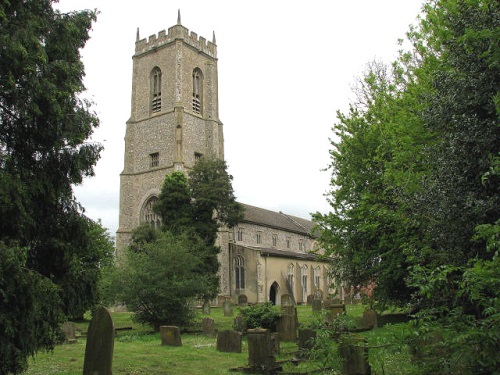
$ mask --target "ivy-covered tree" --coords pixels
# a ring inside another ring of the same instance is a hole
[[[102,234],[96,233],[94,224],[84,217],[81,208],[74,198],[72,186],[81,183],[84,176],[91,176],[102,147],[87,140],[99,123],[88,102],[79,97],[85,88],[83,84],[84,69],[79,52],[89,38],[88,32],[96,16],[95,12],[87,11],[62,14],[52,8],[52,0],[15,1],[1,1],[0,8],[0,215],[1,270],[0,324],[0,373],[18,373],[26,368],[26,358],[40,349],[52,347],[61,319],[78,315],[95,304],[95,286],[99,263],[103,254],[101,245],[94,240]]]

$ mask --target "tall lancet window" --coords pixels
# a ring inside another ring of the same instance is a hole
[[[245,276],[244,259],[241,255],[237,255],[234,260],[235,280],[235,285],[236,289],[244,289],[245,287]]]
[[[160,68],[156,67],[152,70],[151,77],[151,112],[157,112],[161,111],[162,102],[161,101],[161,86],[162,74]]]
[[[193,72],[193,93],[192,104],[193,112],[200,114],[202,113],[202,103],[203,81],[203,75],[200,69],[196,68]]]

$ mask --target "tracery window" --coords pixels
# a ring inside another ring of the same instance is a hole
[[[193,72],[193,91],[192,106],[193,112],[200,114],[202,113],[202,99],[203,79],[203,75],[200,69],[196,68]]]
[[[162,74],[160,68],[156,67],[152,70],[151,77],[151,112],[157,112],[161,111],[162,104],[161,97],[161,86]]]
[[[245,287],[245,268],[244,259],[241,255],[237,255],[234,260],[235,279],[235,283],[236,289],[244,289]]]
[[[141,216],[141,223],[149,223],[151,226],[159,228],[161,225],[161,220],[159,216],[153,210],[154,203],[156,202],[158,198],[154,196],[152,196],[147,200],[142,209]]]

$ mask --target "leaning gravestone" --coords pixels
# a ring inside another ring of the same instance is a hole
[[[222,352],[226,352],[241,353],[242,349],[241,340],[241,334],[233,330],[226,330],[218,332],[217,337],[216,347],[218,351]]]
[[[114,336],[115,334],[113,322],[109,312],[105,307],[100,307],[95,311],[87,333],[87,337],[83,373],[85,375],[105,375],[112,374],[112,363],[114,344]]]
[[[180,331],[179,327],[173,326],[160,326],[160,329],[161,345],[166,346],[182,346]]]
[[[202,309],[204,315],[210,315],[211,311],[211,306],[209,301],[205,301],[203,304]]]

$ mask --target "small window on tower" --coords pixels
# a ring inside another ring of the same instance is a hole
[[[150,154],[150,166],[151,168],[160,166],[159,165],[159,153],[158,152]]]
[[[199,160],[203,157],[203,154],[195,152],[194,154],[195,160],[195,162]]]
[[[152,70],[151,76],[151,93],[152,97],[151,102],[151,112],[157,112],[161,111],[161,105],[162,107],[161,98],[161,70],[157,67]]]

